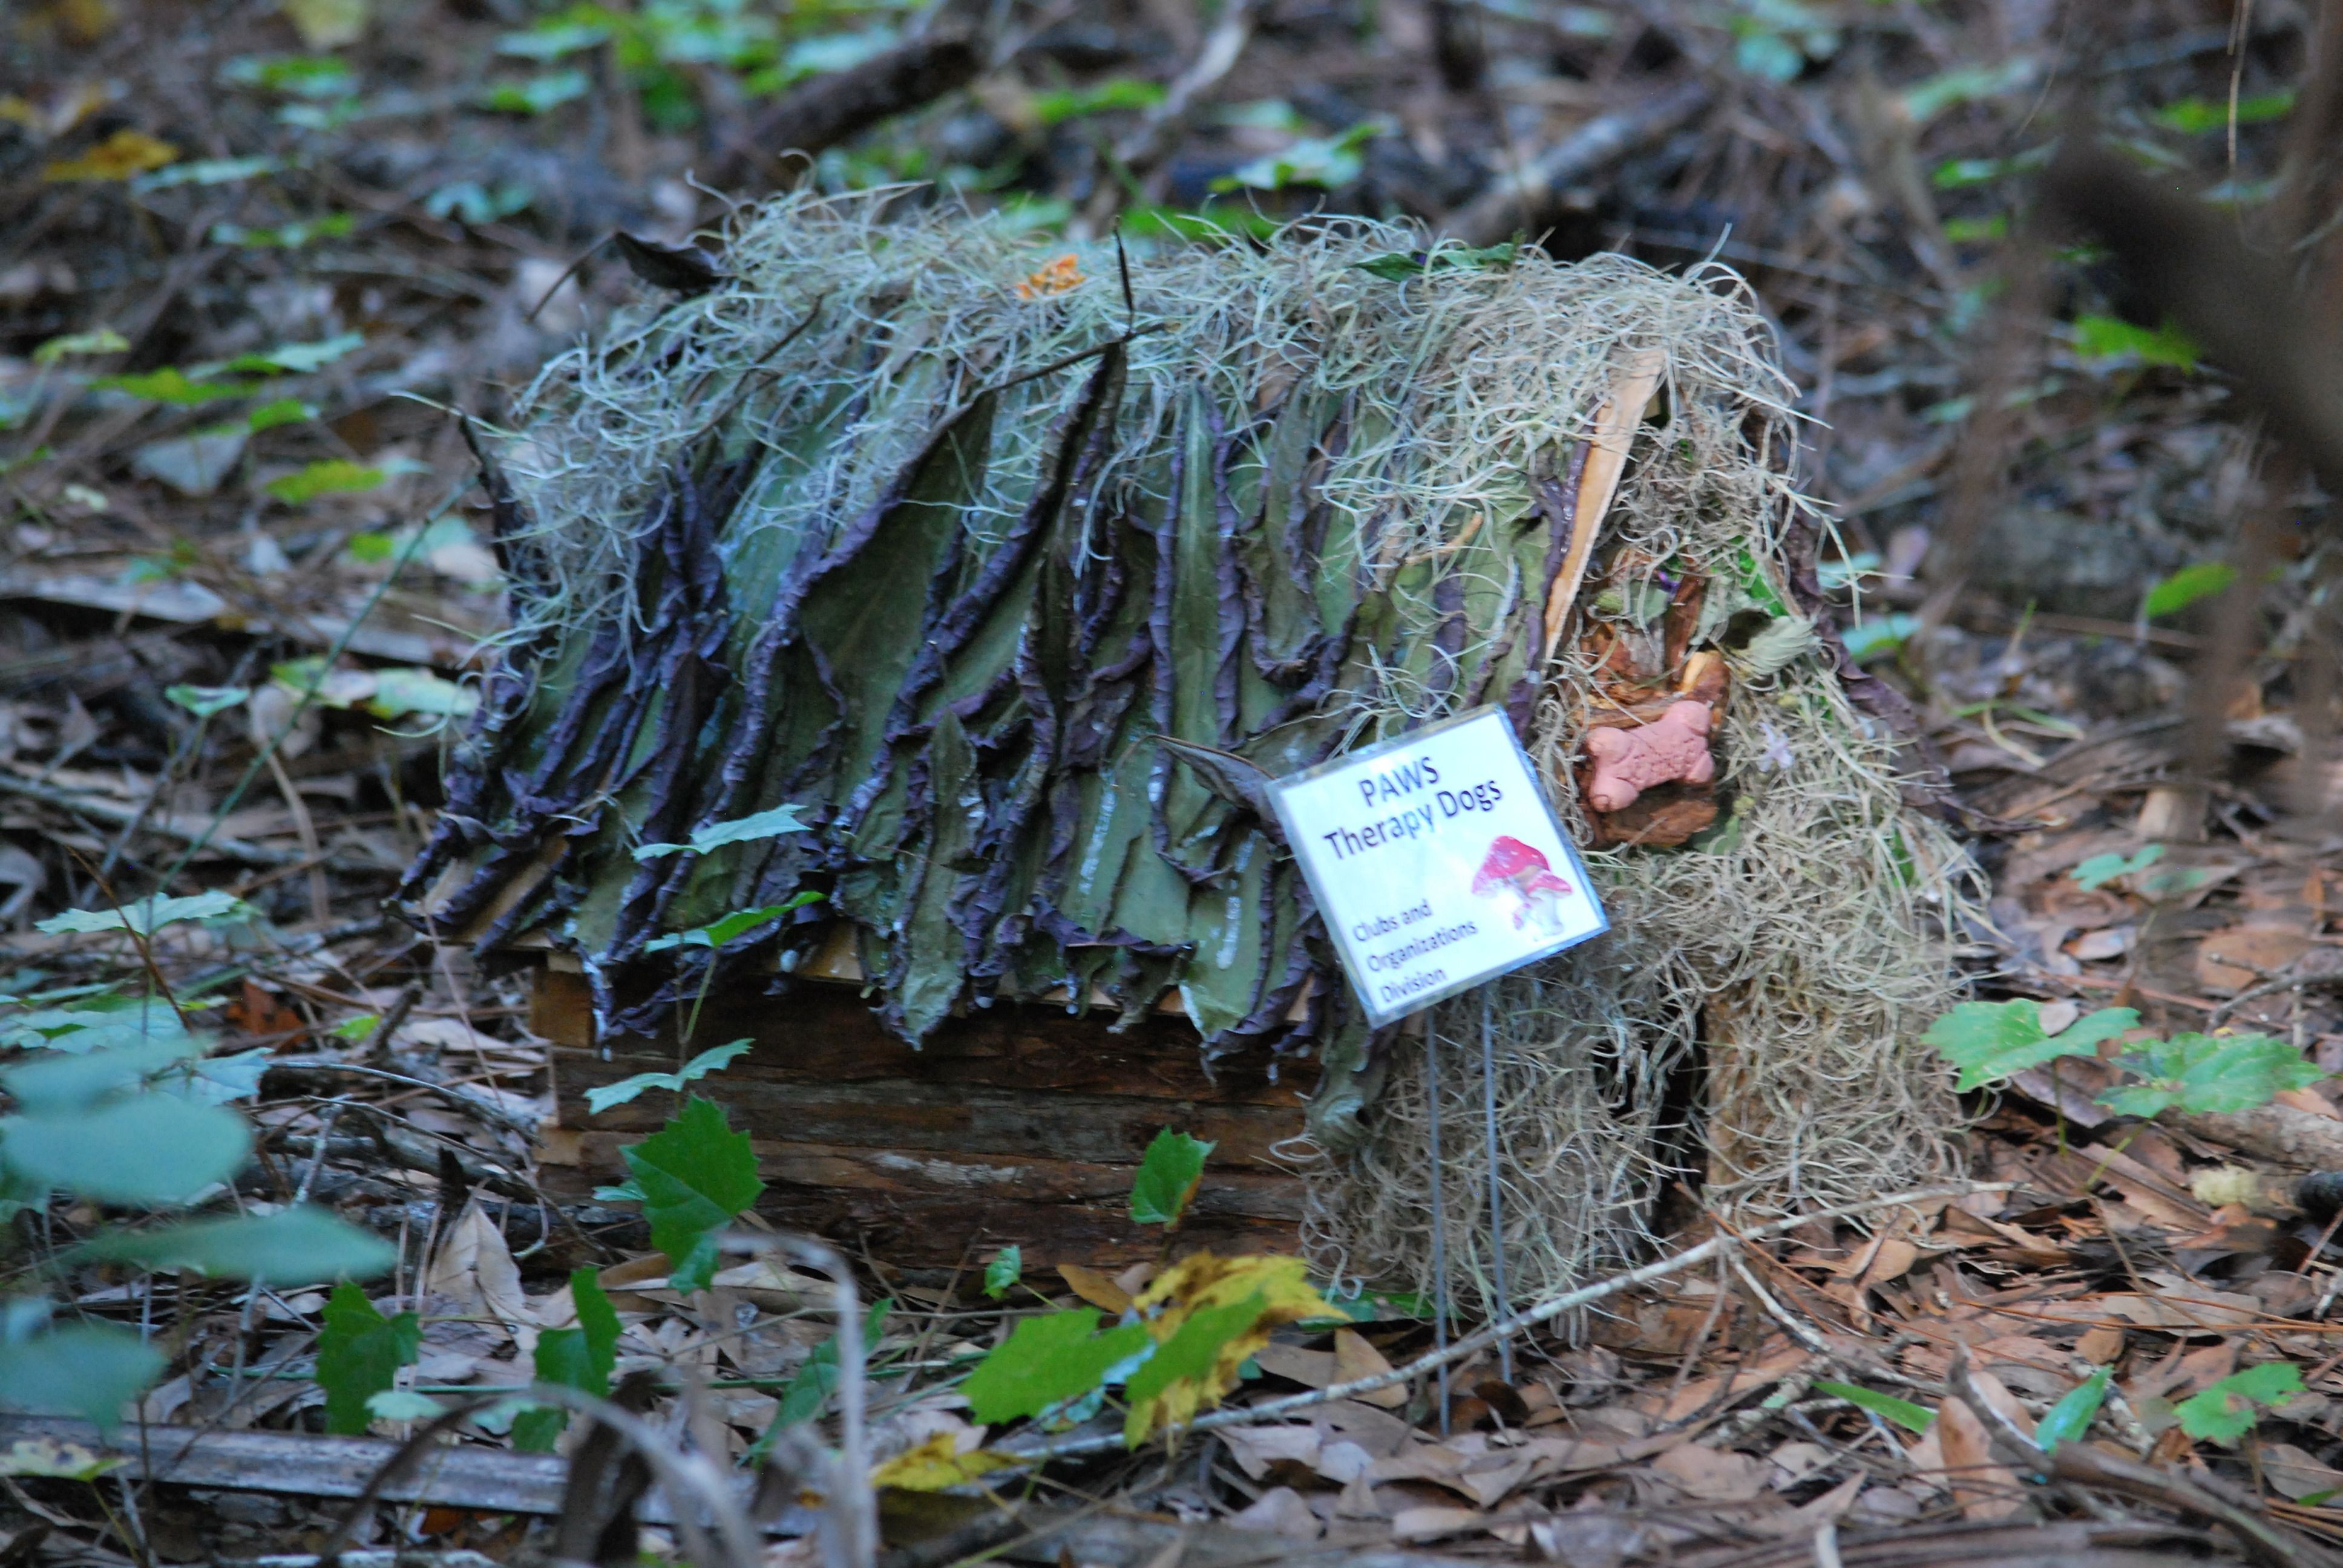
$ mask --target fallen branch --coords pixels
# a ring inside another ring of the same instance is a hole
[[[954,30],[911,39],[854,66],[818,77],[789,92],[739,135],[713,176],[719,189],[740,186],[759,169],[771,170],[789,154],[810,157],[900,114],[920,106],[972,81],[985,63],[985,52],[974,36]]]
[[[1595,1302],[1691,1269],[1745,1242],[1778,1237],[1812,1223],[1916,1203],[2016,1189],[2017,1182],[2003,1181],[1924,1189],[1892,1194],[1754,1226],[1737,1235],[1721,1234],[1672,1256],[1598,1282],[1554,1296],[1527,1310],[1496,1321],[1409,1363],[1380,1372],[1258,1404],[1212,1412],[1185,1425],[1182,1432],[1202,1432],[1274,1418],[1314,1406],[1409,1382],[1447,1365],[1468,1360],[1498,1342]],[[1124,1446],[1119,1434],[1100,1433],[1022,1448],[1013,1439],[998,1445],[997,1452],[1031,1462],[1109,1451]]]
[[[1569,187],[1603,167],[1679,128],[1708,104],[1711,92],[1697,76],[1625,108],[1595,117],[1516,170],[1500,175],[1490,187],[1451,217],[1445,230],[1470,246],[1493,245],[1541,220],[1566,194]]]
[[[0,770],[0,792],[42,802],[113,826],[136,825],[140,831],[199,846],[204,853],[252,865],[277,868],[314,866],[346,870],[379,870],[384,869],[364,859],[331,852],[315,858],[304,849],[281,849],[233,839],[204,836],[204,829],[184,825],[170,818],[146,817],[142,821],[141,809],[74,792]]]

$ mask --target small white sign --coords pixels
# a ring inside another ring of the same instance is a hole
[[[1271,783],[1272,800],[1371,1022],[1381,1024],[1604,932],[1609,924],[1577,855],[1537,786],[1534,770],[1502,709],[1487,707]]]

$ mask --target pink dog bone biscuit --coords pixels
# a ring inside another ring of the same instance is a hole
[[[1674,703],[1656,723],[1635,729],[1595,728],[1586,735],[1585,750],[1594,765],[1587,793],[1587,803],[1597,811],[1613,812],[1630,807],[1645,789],[1677,780],[1698,784],[1714,779],[1715,766],[1707,743],[1712,714],[1707,703],[1687,700]]]

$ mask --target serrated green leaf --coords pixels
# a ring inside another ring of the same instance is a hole
[[[537,1381],[573,1388],[596,1396],[608,1395],[621,1325],[592,1268],[575,1269],[569,1282],[578,1320],[577,1327],[548,1330],[539,1334],[533,1359]],[[538,1406],[518,1415],[513,1428],[514,1445],[522,1452],[551,1452],[571,1413],[560,1406]]]
[[[2095,1054],[2097,1044],[2138,1025],[2137,1010],[2120,1008],[2100,1010],[2077,1020],[2054,1038],[2043,1031],[2038,1003],[2024,999],[2001,1002],[1966,1001],[1932,1023],[1921,1038],[1959,1070],[1956,1090],[1966,1091],[2064,1056]]]
[[[200,1050],[204,1042],[183,1031],[166,1031],[115,1048],[80,1052],[54,1050],[23,1059],[0,1070],[0,1082],[28,1115],[48,1115],[84,1110],[115,1091],[131,1086],[182,1062]]]
[[[751,930],[820,899],[822,895],[809,891],[798,894],[779,904],[736,911],[705,926],[654,939],[644,943],[643,951],[649,954],[685,946],[720,948]]]
[[[393,1388],[398,1369],[417,1360],[422,1333],[417,1314],[410,1310],[385,1318],[358,1286],[346,1282],[337,1285],[325,1306],[317,1359],[316,1380],[326,1393],[326,1431],[341,1435],[361,1435],[368,1429],[373,1398]]]
[[[2105,1398],[2114,1369],[2103,1365],[2057,1401],[2043,1416],[2035,1433],[2036,1442],[2046,1452],[2055,1450],[2061,1442],[2080,1441],[2087,1433]]]
[[[2277,1406],[2304,1391],[2299,1371],[2292,1362],[2274,1362],[2255,1365],[2216,1382],[2174,1407],[2183,1431],[2189,1437],[2233,1446],[2257,1422],[2257,1407]]]
[[[749,1136],[730,1130],[720,1108],[695,1095],[659,1133],[620,1151],[644,1197],[644,1211],[650,1226],[652,1245],[670,1259],[670,1287],[686,1293],[706,1288],[715,1267],[714,1234],[764,1191]]]
[[[1021,1320],[1009,1339],[988,1354],[963,1386],[976,1421],[987,1424],[1033,1415],[1099,1387],[1107,1371],[1145,1349],[1151,1342],[1144,1325],[1133,1322],[1095,1334],[1101,1314],[1094,1308],[1083,1308]]]
[[[588,1088],[585,1093],[590,1114],[598,1114],[617,1105],[629,1102],[649,1089],[659,1088],[680,1093],[688,1084],[724,1067],[753,1047],[753,1040],[745,1038],[702,1051],[677,1071],[669,1073],[649,1072],[637,1074],[608,1085]]]
[[[165,1095],[146,1094],[89,1109],[0,1119],[0,1162],[26,1181],[113,1203],[154,1206],[186,1201],[240,1169],[251,1151],[250,1130],[242,1118],[230,1111]]]
[[[0,1343],[0,1403],[25,1411],[75,1414],[109,1430],[119,1423],[122,1406],[143,1392],[166,1364],[162,1352],[126,1330],[97,1322],[65,1325],[21,1341]]]
[[[1811,1386],[1815,1392],[1842,1399],[1916,1432],[1925,1432],[1936,1419],[1936,1412],[1910,1402],[1857,1386],[1833,1382],[1816,1381]]]
[[[300,504],[326,495],[365,492],[378,487],[387,476],[385,470],[338,458],[313,461],[296,472],[280,477],[261,487],[266,495],[288,504]]]
[[[248,687],[208,687],[183,684],[166,687],[164,694],[167,699],[191,712],[200,719],[210,717],[245,702],[251,694]]]
[[[1205,1161],[1216,1145],[1166,1128],[1162,1129],[1146,1150],[1134,1180],[1130,1206],[1131,1217],[1137,1222],[1176,1228],[1200,1182]]]
[[[127,930],[142,936],[178,920],[250,917],[254,912],[250,905],[225,891],[216,890],[187,897],[151,898],[107,910],[71,910],[37,923],[36,930],[47,933]]]
[[[279,1286],[321,1283],[340,1279],[367,1279],[386,1272],[396,1261],[396,1250],[383,1240],[342,1221],[326,1210],[304,1205],[264,1215],[243,1215],[190,1222],[156,1231],[116,1232],[100,1237],[81,1250],[88,1257],[134,1263],[153,1271],[186,1270]]]
[[[2150,1041],[2145,1050],[2121,1059],[2118,1065],[2142,1081],[2139,1084],[2121,1086],[2100,1096],[2098,1102],[2124,1115],[2149,1117],[2175,1105],[2192,1113],[2235,1113],[2265,1105],[2282,1091],[2313,1086],[2326,1075],[2288,1042],[2263,1035],[2208,1036],[2190,1031],[2166,1041]]]
[[[1124,1388],[1130,1403],[1125,1427],[1125,1443],[1133,1447],[1151,1432],[1182,1425],[1199,1404],[1217,1400],[1219,1381],[1217,1373],[1223,1346],[1252,1330],[1262,1315],[1265,1297],[1257,1292],[1234,1302],[1196,1310],[1131,1373]]]
[[[769,1428],[751,1447],[749,1458],[752,1462],[764,1457],[779,1432],[818,1416],[840,1382],[838,1343],[834,1335],[818,1345],[784,1387]],[[878,1342],[893,1304],[892,1298],[881,1298],[867,1311],[862,1326],[862,1341],[866,1353]]]
[[[990,1300],[1001,1300],[1021,1279],[1021,1247],[1012,1244],[1001,1249],[987,1265],[984,1277],[984,1292]]]

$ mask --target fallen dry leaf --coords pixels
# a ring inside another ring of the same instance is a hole
[[[1069,1262],[1057,1265],[1057,1271],[1080,1299],[1106,1312],[1119,1315],[1132,1305],[1133,1299],[1111,1275],[1081,1264]]]
[[[1993,1459],[1987,1430],[1980,1417],[1958,1398],[1948,1398],[1942,1403],[1930,1434],[1936,1439],[1942,1458],[1942,1474],[1964,1516],[1975,1523],[2007,1519],[2024,1506],[2020,1484],[2014,1473]]]
[[[1651,1467],[1688,1495],[1705,1502],[1747,1502],[1766,1492],[1771,1468],[1765,1462],[1735,1452],[1687,1442],[1661,1453],[1650,1462]]]
[[[1346,1382],[1391,1372],[1392,1364],[1375,1347],[1354,1330],[1347,1327],[1337,1330],[1334,1338],[1333,1382]],[[1365,1402],[1387,1409],[1397,1409],[1407,1403],[1408,1394],[1404,1385],[1395,1385],[1353,1396]]]
[[[1266,1492],[1246,1508],[1230,1516],[1228,1523],[1236,1528],[1269,1532],[1297,1540],[1314,1540],[1322,1532],[1322,1524],[1302,1497],[1291,1487],[1278,1486]]]
[[[1403,1509],[1392,1518],[1393,1537],[1403,1543],[1419,1543],[1479,1530],[1487,1523],[1487,1516],[1477,1510],[1445,1506],[1421,1506]]]

